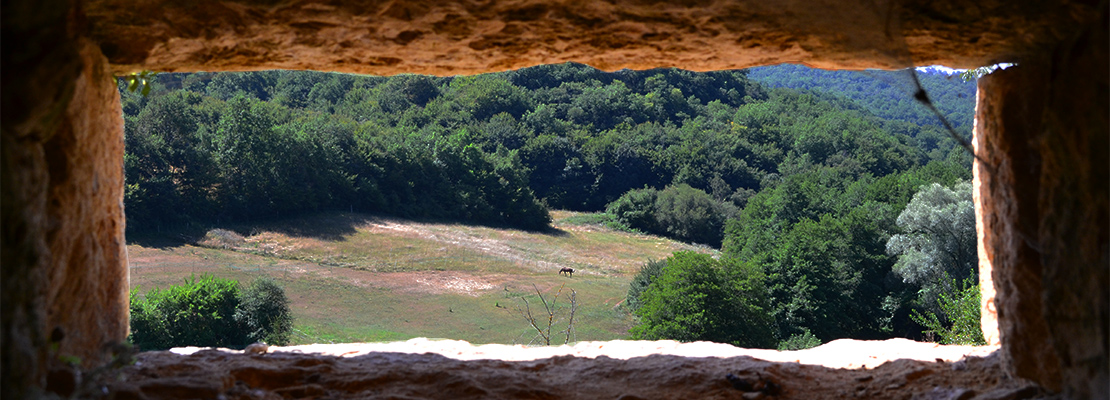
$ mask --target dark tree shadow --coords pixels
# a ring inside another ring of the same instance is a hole
[[[549,225],[540,230],[528,230],[506,224],[490,224],[456,219],[434,218],[416,218],[353,212],[318,212],[286,217],[248,222],[226,223],[196,223],[157,230],[139,231],[128,231],[126,235],[127,243],[160,249],[181,246],[189,244],[194,245],[203,240],[208,232],[213,229],[227,229],[247,238],[265,230],[299,238],[309,238],[328,241],[341,241],[358,232],[358,227],[373,223],[379,223],[389,220],[404,222],[457,225],[471,227],[482,227],[500,229],[511,229],[557,237],[565,237],[571,233]]]

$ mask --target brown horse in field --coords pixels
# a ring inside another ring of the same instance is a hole
[[[565,267],[563,267],[559,272],[562,274],[566,274],[571,277],[575,271],[573,268]]]

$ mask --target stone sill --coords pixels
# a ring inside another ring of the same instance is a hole
[[[747,349],[710,342],[637,341],[581,342],[569,346],[529,347],[518,345],[472,345],[464,341],[417,338],[405,342],[383,343],[324,344],[269,348],[266,353],[254,354],[229,349],[177,348],[167,351],[139,353],[137,364],[121,369],[118,381],[105,383],[102,389],[116,398],[210,398],[233,399],[304,398],[550,398],[611,399],[800,398],[932,398],[936,399],[1027,398],[1045,394],[1028,382],[1008,377],[1003,370],[997,346],[948,346],[897,339],[881,341],[837,340],[813,349],[794,351]]]

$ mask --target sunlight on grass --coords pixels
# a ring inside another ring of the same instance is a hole
[[[556,211],[556,232],[540,233],[457,224],[435,224],[339,213],[319,215],[320,227],[313,226],[310,217],[258,227],[230,227],[238,232],[252,232],[241,245],[229,249],[199,247],[185,244],[165,247],[128,246],[131,269],[131,286],[144,293],[150,289],[181,283],[186,276],[206,274],[246,282],[260,275],[269,275],[285,288],[294,316],[293,344],[392,341],[421,337],[458,339],[476,343],[525,343],[535,334],[516,310],[522,295],[532,295],[532,284],[547,292],[563,284],[576,291],[580,306],[576,320],[577,340],[613,340],[626,338],[632,319],[621,306],[631,277],[648,258],[664,258],[676,250],[691,249],[711,253],[712,249],[696,247],[653,236],[616,231],[596,225],[575,225],[558,220],[583,214]],[[556,273],[564,265],[578,270],[572,279]]]

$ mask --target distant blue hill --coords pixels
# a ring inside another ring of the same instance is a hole
[[[922,126],[930,125],[941,126],[940,119],[913,98],[915,88],[908,70],[894,71],[871,70],[861,71],[833,71],[810,68],[798,65],[783,64],[775,66],[752,68],[748,70],[748,77],[767,87],[778,87],[823,92],[854,101],[880,118],[905,121]],[[957,74],[950,74],[934,68],[917,71],[918,77],[930,98],[945,117],[962,135],[970,135],[973,124],[976,88],[976,82],[964,82]]]

